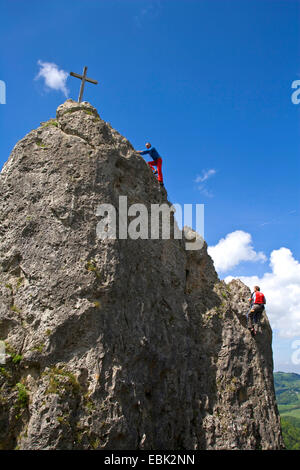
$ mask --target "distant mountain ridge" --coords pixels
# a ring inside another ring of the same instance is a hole
[[[281,424],[283,437],[286,448],[290,450],[300,450],[300,375],[296,373],[276,372],[274,375],[274,383],[277,402],[281,418]]]
[[[295,404],[299,403],[300,408],[300,375],[296,373],[275,372],[274,375],[274,382],[276,395],[277,399],[277,403],[282,405]]]

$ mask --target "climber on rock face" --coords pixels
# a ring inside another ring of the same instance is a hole
[[[250,331],[254,336],[256,335],[255,324],[258,324],[260,320],[262,313],[264,310],[264,305],[266,304],[266,300],[264,294],[260,291],[260,287],[258,286],[254,286],[254,292],[252,293],[250,298],[248,299],[250,303],[250,309],[247,314],[247,325]]]
[[[141,155],[149,154],[152,157],[153,161],[148,162],[148,164],[152,170],[154,170],[154,174],[157,174],[158,176],[157,178],[160,184],[163,185],[163,177],[161,167],[162,169],[162,159],[161,157],[155,148],[151,146],[151,145],[148,141],[145,145],[147,150],[141,151],[136,151]],[[157,166],[157,170],[155,170],[153,166]]]

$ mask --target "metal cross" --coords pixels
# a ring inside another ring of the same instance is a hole
[[[84,89],[84,86],[86,81],[94,84],[98,84],[98,81],[91,79],[86,77],[87,67],[88,66],[85,66],[83,71],[83,75],[81,75],[71,72],[70,73],[71,76],[78,78],[82,80],[79,95],[78,100],[79,104],[82,100],[83,93]]]

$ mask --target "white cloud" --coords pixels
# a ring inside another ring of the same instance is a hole
[[[280,249],[271,251],[270,262],[271,272],[267,272],[260,278],[257,276],[242,276],[238,278],[252,289],[254,285],[259,285],[267,300],[266,310],[271,323],[271,326],[279,331],[279,335],[283,337],[294,337],[300,335],[300,264],[293,256],[292,252],[288,248],[282,247]],[[234,277],[228,276],[224,280],[228,282]]]
[[[209,197],[213,197],[213,194],[211,190],[207,189],[206,185],[206,181],[211,177],[215,175],[216,171],[215,169],[211,169],[207,170],[202,170],[202,175],[197,175],[196,179],[195,180],[196,183],[202,183],[198,185],[198,189],[204,196]]]
[[[36,80],[42,78],[44,79],[45,84],[47,88],[63,92],[67,98],[69,92],[66,86],[66,81],[69,74],[65,71],[59,69],[55,63],[44,62],[39,59],[38,64],[40,68],[39,72],[35,78]]]
[[[160,0],[151,0],[153,1],[148,0],[147,4],[145,3],[144,2],[143,6],[134,17],[135,22],[138,27],[142,28],[144,21],[151,19],[154,19],[158,17],[161,9],[162,7]]]
[[[205,196],[210,198],[214,196],[213,192],[205,187],[205,185],[199,185],[198,188],[201,193]]]
[[[198,183],[202,183],[208,179],[209,177],[213,176],[216,172],[216,170],[214,169],[211,169],[207,170],[203,170],[202,172],[202,176],[197,175],[195,182]]]
[[[252,239],[250,234],[241,230],[237,230],[229,234],[224,238],[223,238],[214,246],[208,247],[208,253],[213,259],[216,270],[218,271],[224,272],[236,266],[243,261],[266,261],[266,257],[263,252],[256,252],[252,245]]]

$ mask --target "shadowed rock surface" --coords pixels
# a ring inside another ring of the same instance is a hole
[[[6,362],[0,369],[0,448],[7,449],[275,449],[283,447],[273,385],[272,334],[266,314],[255,340],[247,331],[245,314],[248,308],[249,289],[239,280],[227,285],[218,279],[205,245],[199,251],[186,251],[184,240],[99,239],[95,231],[100,218],[96,214],[98,204],[109,203],[118,208],[119,196],[127,196],[129,203],[168,204],[167,193],[129,142],[103,120],[89,103],[68,100],[57,109],[57,118],[44,123],[17,143],[0,176],[1,243],[0,248],[0,339],[6,342]]]

